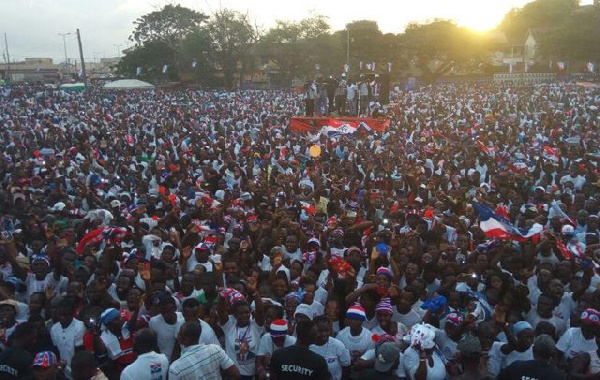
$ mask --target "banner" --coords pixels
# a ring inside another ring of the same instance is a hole
[[[317,117],[293,117],[290,121],[290,127],[293,132],[304,133],[323,133],[329,136],[352,134],[358,131],[362,131],[366,133],[379,132],[384,132],[389,127],[390,119],[360,118],[339,118]]]

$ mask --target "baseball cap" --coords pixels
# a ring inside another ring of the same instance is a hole
[[[111,209],[112,208],[116,208],[120,207],[121,203],[119,200],[114,200],[110,202]]]
[[[379,345],[376,349],[376,356],[374,368],[377,372],[381,372],[384,373],[389,371],[392,367],[399,359],[400,350],[397,344],[393,342],[386,342]]]
[[[47,368],[56,365],[58,362],[57,357],[53,352],[49,351],[41,351],[36,354],[32,365],[34,367],[40,367]]]

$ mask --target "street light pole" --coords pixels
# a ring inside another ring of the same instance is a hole
[[[71,35],[70,31],[69,33],[58,33],[59,36],[62,36],[63,40],[63,44],[65,60],[65,68],[67,69],[67,73],[70,74],[70,70],[68,66],[68,61],[66,45],[66,37],[67,35]]]
[[[348,27],[346,29],[347,33],[346,54],[346,63],[349,64],[350,64],[350,31]]]

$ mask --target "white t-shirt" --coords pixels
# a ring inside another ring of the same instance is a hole
[[[258,325],[252,317],[247,327],[238,327],[236,320],[233,316],[229,316],[229,320],[223,325],[221,325],[225,336],[225,351],[239,369],[241,375],[252,376],[255,374],[255,360],[261,335],[263,331],[263,327]]]
[[[286,335],[283,347],[276,347],[274,343],[270,334],[266,332],[260,339],[258,349],[256,356],[264,356],[268,355],[270,356],[278,349],[287,347],[291,346],[296,343],[296,338],[290,335]]]
[[[30,273],[26,277],[25,282],[27,293],[25,300],[26,303],[29,303],[29,299],[32,293],[37,292],[44,292],[47,286],[50,285],[54,287],[56,293],[60,294],[61,293],[66,292],[66,288],[68,284],[68,278],[61,276],[59,281],[56,281],[52,272],[47,274],[44,280],[37,280],[34,274]]]
[[[154,380],[165,380],[168,372],[169,362],[166,355],[157,353],[153,351],[138,356],[136,360],[122,371],[120,379],[123,380],[139,380],[143,379]]]
[[[371,331],[363,327],[359,335],[357,336],[353,336],[350,331],[350,327],[346,327],[337,334],[336,339],[343,343],[343,344],[349,351],[352,356],[352,352],[357,352],[359,356],[363,354],[368,350],[374,347],[374,343],[372,339],[372,335]]]
[[[404,376],[410,379],[414,379],[420,363],[419,353],[414,348],[409,347],[402,356],[401,364],[397,373],[400,377]],[[429,361],[427,361],[427,380],[444,380],[446,377],[446,371],[445,364],[440,353],[437,350],[432,353],[433,362],[434,360],[433,367],[429,365]]]
[[[157,335],[158,345],[160,350],[170,361],[176,341],[176,337],[180,327],[186,321],[180,312],[176,312],[177,318],[176,322],[172,325],[167,323],[164,319],[161,314],[159,314],[151,318],[149,322],[149,327],[155,331]]]
[[[577,306],[572,297],[572,292],[565,292],[562,297],[560,302],[558,306],[554,309],[553,314],[558,317],[566,321],[570,320],[571,313],[575,310]]]
[[[393,308],[393,314],[392,319],[394,322],[398,322],[403,324],[410,330],[412,326],[421,322],[422,320],[422,316],[412,308],[408,313],[404,314],[399,313],[396,308]]]
[[[61,323],[55,323],[52,327],[50,331],[53,344],[58,348],[61,360],[67,361],[67,365],[70,369],[71,360],[75,353],[75,348],[78,347],[83,346],[83,337],[86,330],[85,325],[80,321],[74,318],[71,323],[65,328],[62,327]]]
[[[588,340],[585,339],[580,328],[576,327],[571,327],[559,338],[556,348],[562,352],[566,357],[570,359],[577,356],[582,353],[596,351],[598,348],[595,338],[592,338]]]
[[[555,328],[555,336],[562,336],[567,329],[567,325],[565,320],[554,315],[548,319],[540,317],[536,309],[532,307],[527,316],[527,320],[532,326],[535,329],[539,323],[543,321],[551,323]]]
[[[514,350],[507,355],[501,352],[501,347],[507,343],[501,342],[494,342],[491,348],[489,353],[488,364],[488,369],[491,374],[497,376],[501,370],[505,368],[514,362],[518,361],[533,360],[533,350],[531,346],[527,351],[521,352]]]
[[[310,350],[325,358],[328,366],[328,370],[331,376],[332,380],[340,380],[342,377],[342,367],[350,366],[351,360],[349,351],[342,342],[335,338],[329,337],[327,343],[321,346],[319,346],[314,344],[310,346]]]

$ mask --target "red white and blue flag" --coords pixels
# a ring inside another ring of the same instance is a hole
[[[477,143],[480,149],[489,156],[491,157],[495,157],[495,155],[496,151],[494,146],[489,144],[487,145],[485,144],[479,140],[477,140]]]
[[[553,148],[547,145],[542,147],[542,156],[546,159],[554,161],[559,161],[559,153],[557,148]]]
[[[480,228],[486,237],[504,240],[512,240],[520,242],[524,242],[530,240],[535,240],[539,239],[540,235],[543,231],[543,226],[537,223],[528,231],[516,228],[506,219],[494,212],[494,210],[488,206],[476,202],[472,204],[478,210],[480,222],[479,224]]]

